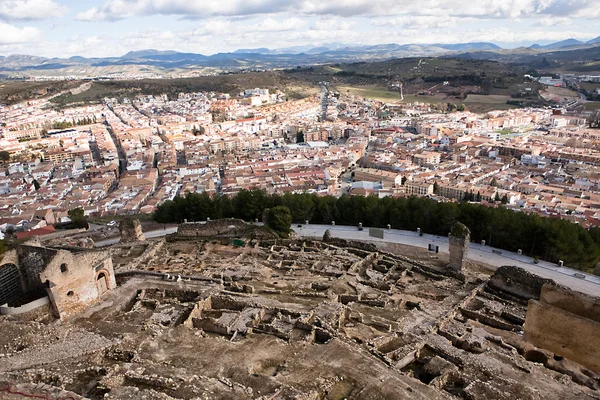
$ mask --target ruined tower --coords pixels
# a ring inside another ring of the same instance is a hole
[[[462,272],[464,260],[467,258],[469,249],[470,235],[470,231],[463,223],[458,222],[453,225],[449,238],[449,269],[456,272]]]
[[[129,218],[125,218],[120,222],[119,226],[121,239],[121,243],[128,243],[140,241],[144,241],[145,239],[139,219]]]

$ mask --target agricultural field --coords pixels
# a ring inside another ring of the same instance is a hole
[[[581,88],[589,91],[593,91],[599,89],[600,89],[600,83],[592,82],[579,82],[578,84]]]
[[[567,88],[561,87],[547,87],[546,89],[540,92],[541,96],[548,100],[555,98],[559,98],[562,100],[576,100],[580,98],[579,94],[576,92]]]
[[[600,110],[600,102],[588,102],[584,104],[584,109],[588,111],[599,110]]]
[[[477,113],[483,113],[488,112],[494,110],[505,110],[514,108],[518,108],[518,106],[506,103],[512,98],[510,96],[504,95],[481,95],[469,94],[467,98],[462,102],[466,106],[468,110]]]
[[[11,104],[35,98],[45,97],[57,94],[68,89],[76,88],[82,84],[78,81],[41,82],[17,81],[0,81],[0,104]]]
[[[348,86],[337,86],[332,89],[342,94],[347,94],[384,102],[393,102],[412,103],[416,102],[427,103],[437,103],[451,101],[443,94],[428,95],[408,94],[404,94],[404,99],[402,100],[399,92],[395,91],[390,91],[386,88],[373,86],[358,87]]]

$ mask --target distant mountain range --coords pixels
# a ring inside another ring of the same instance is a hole
[[[545,45],[535,44],[529,47],[532,49],[553,49],[551,50],[570,47],[600,44],[600,37],[596,38],[586,42],[581,41],[573,38]]]
[[[171,50],[163,51],[150,49],[130,52],[120,57],[90,58],[76,56],[68,58],[48,58],[26,55],[0,56],[0,73],[11,75],[57,75],[100,76],[106,74],[129,72],[152,72],[164,74],[207,68],[214,71],[237,71],[247,69],[263,69],[282,68],[329,63],[384,60],[393,58],[445,56],[509,61],[523,57],[536,57],[541,54],[590,49],[593,54],[600,46],[600,37],[586,42],[571,39],[544,45],[536,45],[514,49],[504,49],[493,43],[480,42],[474,43],[439,44],[413,44],[349,45],[341,43],[328,43],[320,45],[309,45],[275,49],[261,48],[241,49],[228,53],[220,53],[208,56],[200,54],[179,52]]]

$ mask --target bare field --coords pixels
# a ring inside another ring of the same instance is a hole
[[[400,93],[389,91],[386,88],[374,86],[355,87],[349,86],[337,86],[335,89],[343,94],[348,94],[385,102],[393,102],[412,103],[417,102],[433,104],[444,103],[453,103],[457,104],[464,103],[470,111],[477,113],[483,113],[495,110],[505,110],[519,107],[506,103],[512,98],[507,95],[476,95],[470,94],[463,102],[453,97],[440,92],[433,95],[404,94],[404,100],[400,100]]]
[[[477,103],[484,104],[504,104],[512,98],[510,96],[500,95],[483,95],[469,94],[467,98],[462,102],[465,104]]]
[[[566,100],[573,99],[578,99],[579,97],[578,93],[569,89],[561,87],[549,87],[539,93],[540,95],[546,99],[550,99],[552,98],[559,97]]]

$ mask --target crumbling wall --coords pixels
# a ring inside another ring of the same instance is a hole
[[[205,237],[224,236],[230,237],[243,236],[251,226],[242,220],[240,219],[220,219],[203,222],[183,223],[178,226],[177,236]]]
[[[21,245],[17,247],[18,263],[19,269],[23,278],[23,284],[27,293],[44,293],[45,291],[44,280],[40,279],[40,275],[46,267],[58,253],[58,250],[45,247],[25,245]]]
[[[546,284],[542,288],[540,297],[540,301],[544,303],[595,321],[600,322],[600,299],[595,297],[588,296],[562,287]]]
[[[127,218],[120,221],[119,226],[120,233],[121,243],[128,243],[140,241],[144,241],[146,239],[142,231],[142,228],[139,220],[132,218]]]
[[[49,296],[59,317],[65,317],[78,312],[101,295],[103,290],[108,290],[116,288],[116,282],[111,257],[107,251],[87,251],[76,253],[65,250],[58,250],[39,276],[40,281],[44,283]]]
[[[539,301],[530,299],[525,324],[525,339],[536,345],[579,363],[595,371],[600,372],[600,324],[600,298],[589,296],[564,288],[546,284],[542,288]]]
[[[470,235],[469,229],[464,225],[458,222],[453,225],[449,240],[449,268],[453,271],[461,272],[463,268],[464,262],[467,258],[469,249]]]
[[[502,266],[495,271],[489,281],[486,289],[493,292],[496,291],[506,293],[515,298],[523,301],[527,301],[531,299],[540,299],[542,288],[545,284],[555,285],[555,282],[549,279],[543,278],[533,274],[521,268],[514,266]]]
[[[600,321],[588,318],[587,317],[599,318],[597,312],[600,306],[600,299],[590,297],[564,289],[549,287],[545,285],[539,301],[530,299],[525,324],[525,339],[533,344],[576,362],[600,374]],[[561,300],[568,299],[565,307],[574,312],[563,310]]]
[[[49,297],[45,297],[38,299],[18,307],[6,307],[0,306],[0,315],[17,315],[27,313],[43,306],[47,306],[49,303]]]

